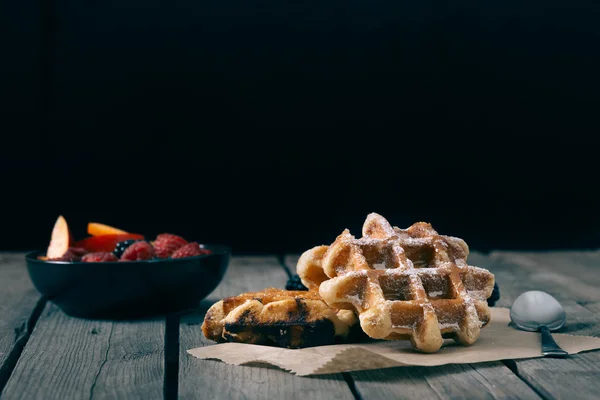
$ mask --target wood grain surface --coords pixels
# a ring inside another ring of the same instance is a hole
[[[489,269],[495,274],[501,289],[501,304],[509,307],[519,294],[528,290],[543,290],[556,297],[564,307],[567,315],[567,323],[557,332],[575,335],[592,336],[600,336],[600,291],[597,285],[600,270],[598,252],[572,252],[563,251],[543,253],[493,252],[489,257],[474,256],[469,260],[473,263]],[[592,351],[570,356],[566,359],[540,358],[512,361],[507,363],[519,377],[525,381],[541,396],[548,399],[574,398],[581,399],[597,399],[600,392],[600,381],[597,377],[600,364],[600,351]]]
[[[2,400],[17,399],[58,399],[163,399],[164,360],[163,354],[164,342],[164,319],[122,322],[79,319],[68,316],[52,303],[47,303],[19,359],[2,395]]]
[[[197,359],[187,353],[187,349],[215,344],[203,336],[200,329],[206,310],[215,302],[224,297],[236,295],[244,292],[260,290],[270,286],[284,288],[287,280],[288,276],[275,257],[238,257],[232,259],[228,270],[222,282],[214,292],[206,299],[203,310],[199,313],[184,316],[181,321],[180,332],[180,347],[179,398],[186,399],[355,399],[341,374],[314,377],[300,377],[278,369],[246,366],[234,366],[217,361]]]
[[[431,367],[403,367],[312,377],[299,377],[276,368],[230,365],[217,361],[196,359],[185,351],[190,348],[215,344],[201,335],[200,325],[208,307],[223,297],[272,286],[283,288],[290,273],[294,273],[298,255],[287,255],[281,264],[275,256],[234,256],[222,284],[201,303],[199,311],[174,318],[175,335],[168,335],[170,342],[165,344],[166,323],[164,318],[129,321],[104,321],[73,318],[66,315],[52,303],[45,303],[30,282],[22,253],[0,253],[0,379],[1,399],[165,399],[164,381],[168,371],[165,365],[165,348],[174,348],[174,381],[177,397],[183,399],[371,399],[507,399],[559,399],[564,398],[597,399],[600,392],[600,381],[597,377],[600,366],[600,351],[591,351],[561,359],[541,358],[499,362]],[[475,252],[470,255],[469,263],[492,270],[500,287],[500,306],[510,306],[517,296],[527,290],[544,290],[556,297],[567,311],[567,322],[559,332],[568,334],[600,336],[600,251],[515,252],[499,251],[488,255]]]
[[[39,308],[43,307],[43,301],[31,282],[26,269],[24,253],[0,253],[0,393],[6,384],[26,342],[37,317],[36,306],[39,302]]]

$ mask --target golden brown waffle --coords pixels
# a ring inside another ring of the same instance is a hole
[[[298,260],[296,267],[296,271],[303,285],[310,289],[318,288],[321,283],[329,278],[325,273],[323,269],[322,262],[323,257],[329,246],[325,245],[321,245],[308,250],[303,253]]]
[[[353,325],[358,329],[358,319],[353,311],[333,309],[324,303],[317,290],[307,291],[291,291],[274,288],[268,288],[260,292],[249,292],[236,296],[225,298],[212,305],[205,317],[202,327],[202,331],[206,338],[219,342],[237,342],[278,346],[292,348],[297,348],[331,344],[344,341],[350,337]]]
[[[424,352],[435,352],[441,347],[444,338],[453,338],[458,342],[466,345],[474,343],[479,337],[480,329],[490,321],[490,313],[486,300],[491,295],[494,284],[494,276],[487,270],[468,265],[466,261],[470,249],[462,239],[440,235],[428,223],[418,222],[406,229],[393,228],[380,214],[370,213],[363,226],[363,237],[358,239],[345,230],[325,251],[312,249],[305,252],[302,264],[318,266],[329,279],[319,282],[315,270],[308,275],[306,269],[298,268],[298,273],[311,284],[319,284],[319,293],[327,304],[335,308],[355,310],[359,315],[361,329],[369,336],[378,339],[409,339],[415,348]]]

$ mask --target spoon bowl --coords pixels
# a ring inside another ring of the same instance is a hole
[[[513,303],[510,309],[510,316],[511,320],[517,328],[527,331],[540,331],[542,338],[542,354],[549,356],[559,357],[563,357],[568,354],[557,345],[553,339],[550,332],[560,329],[566,323],[566,314],[560,303],[552,296],[546,292],[534,290],[522,293]]]
[[[514,324],[521,329],[529,331],[538,331],[541,326],[545,325],[552,331],[560,329],[566,321],[566,314],[562,306],[554,297],[547,293],[542,291],[529,291],[520,295],[513,303],[510,310],[510,317]]]

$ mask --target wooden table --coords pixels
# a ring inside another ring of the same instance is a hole
[[[587,352],[560,360],[543,358],[433,367],[404,367],[312,377],[300,377],[277,369],[227,365],[217,361],[196,359],[185,353],[186,349],[214,344],[201,336],[200,326],[205,310],[221,297],[268,286],[284,287],[298,256],[234,256],[223,282],[202,304],[196,314],[174,315],[141,321],[121,322],[86,320],[69,317],[39,295],[29,281],[22,253],[0,253],[0,387],[2,400],[23,399],[173,399],[373,399],[544,398],[600,399],[600,351]],[[509,306],[520,292],[532,289],[542,289],[557,297],[566,309],[569,320],[561,332],[600,337],[600,250],[534,253],[496,252],[487,255],[475,253],[469,257],[470,264],[491,269],[501,288],[500,306]]]

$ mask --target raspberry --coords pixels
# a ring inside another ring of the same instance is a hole
[[[70,262],[75,261],[79,261],[80,259],[80,257],[68,251],[67,250],[62,256],[48,259],[50,261],[68,261]]]
[[[153,243],[154,248],[156,252],[156,256],[159,258],[167,258],[173,254],[176,250],[184,246],[189,243],[185,239],[180,236],[168,233],[163,233],[158,235]]]
[[[153,247],[149,242],[145,241],[137,241],[129,246],[123,253],[119,261],[131,261],[148,260],[154,258],[156,255],[155,249]]]
[[[200,248],[198,242],[191,242],[176,250],[171,256],[172,259],[180,258],[196,256],[204,254],[208,254],[212,251]]]
[[[65,253],[60,257],[49,259],[51,261],[67,261],[71,262],[76,261],[80,261],[82,256],[86,254],[87,252],[88,251],[84,248],[74,247],[69,247]]]
[[[108,252],[93,252],[85,255],[81,258],[82,263],[83,262],[114,262],[118,261],[117,257],[112,253]]]
[[[74,255],[80,257],[88,253],[88,250],[84,248],[80,247],[69,247],[68,251]]]

